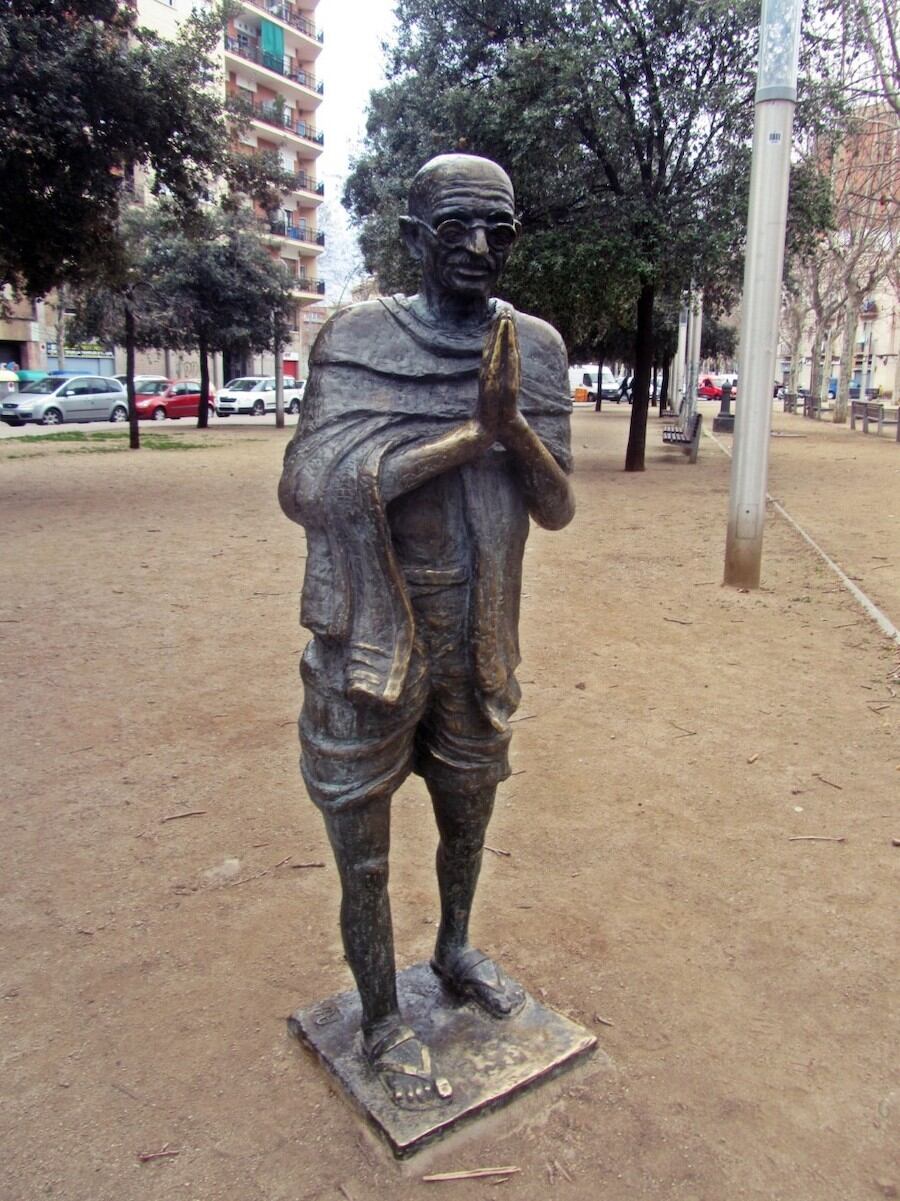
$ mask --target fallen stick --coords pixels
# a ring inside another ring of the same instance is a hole
[[[686,626],[692,625],[694,621],[688,620],[684,620],[671,617],[663,617],[663,620],[671,623],[678,624]]]
[[[324,862],[316,861],[314,862],[305,862],[293,864],[291,865],[293,870],[316,868],[323,868],[326,866]]]
[[[669,722],[675,728],[681,731],[684,736],[696,736],[697,732],[692,730],[687,729],[681,726],[674,722]]]
[[[148,1162],[159,1159],[176,1157],[180,1154],[180,1150],[169,1150],[167,1142],[159,1151],[138,1153],[137,1157],[140,1162]]]
[[[484,849],[498,856],[507,857],[511,857],[512,852],[504,849],[498,848],[485,844]]]
[[[195,811],[188,811],[181,813],[172,814],[160,819],[160,825],[174,820],[178,820],[194,816],[203,815],[208,812],[204,810],[197,810]]]
[[[486,1168],[469,1170],[453,1171],[428,1175],[422,1177],[423,1182],[439,1182],[486,1178],[497,1176],[506,1176],[518,1173],[522,1170],[514,1166]]]
[[[610,1020],[604,1018],[598,1014],[594,1013],[593,1017],[596,1022],[604,1026],[611,1027],[615,1024]]]
[[[521,722],[535,718],[539,715],[537,714],[527,714],[525,715],[510,717],[509,722],[511,724],[515,722]]]
[[[818,841],[844,843],[846,840],[845,836],[791,836],[787,841]]]
[[[823,783],[837,790],[842,790],[842,786],[828,779],[816,772],[812,773],[813,777],[819,780]]]

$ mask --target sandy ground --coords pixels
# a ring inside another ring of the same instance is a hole
[[[774,515],[767,526],[763,589],[746,595],[720,587],[729,460],[706,438],[696,467],[664,449],[652,418],[646,473],[622,474],[628,412],[575,413],[579,516],[564,533],[534,532],[526,555],[521,716],[514,742],[514,776],[502,788],[489,842],[509,856],[487,855],[475,925],[477,940],[545,1000],[596,1030],[605,1054],[405,1165],[395,1164],[311,1059],[285,1035],[287,1012],[349,985],[336,927],[337,882],[318,815],[304,796],[296,768],[297,657],[306,636],[296,623],[303,535],[282,517],[274,499],[284,435],[268,425],[219,426],[194,450],[97,453],[6,438],[0,450],[4,550],[0,571],[3,750],[0,1193],[4,1201],[359,1201],[439,1196],[684,1201],[864,1201],[900,1191],[897,909],[900,678],[894,648],[785,522]],[[771,491],[898,624],[900,620],[900,445],[779,414],[772,444]],[[421,782],[410,781],[396,797],[392,888],[400,962],[426,958],[435,931],[434,832]],[[522,1169],[505,1183],[422,1184],[422,1173],[502,1164]],[[178,1154],[142,1163],[137,1156],[167,1147]]]

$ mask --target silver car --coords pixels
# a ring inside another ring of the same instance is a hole
[[[108,421],[119,422],[128,420],[127,396],[121,384],[113,378],[82,375],[64,378],[48,377],[39,381],[30,381],[3,399],[0,408],[0,420],[9,425],[17,426],[29,422],[53,425],[69,422]]]

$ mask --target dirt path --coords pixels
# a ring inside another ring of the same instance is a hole
[[[744,595],[720,588],[729,461],[706,439],[696,468],[662,450],[652,419],[646,474],[622,474],[627,412],[574,415],[579,517],[561,534],[534,533],[526,555],[521,715],[514,743],[514,776],[502,789],[489,841],[510,857],[487,856],[474,933],[538,994],[595,1029],[614,1067],[596,1061],[405,1166],[396,1166],[284,1030],[288,1011],[348,984],[336,927],[337,883],[318,815],[303,796],[296,769],[297,657],[306,636],[295,622],[303,540],[274,503],[283,436],[270,428],[211,430],[204,449],[97,454],[5,442],[0,451],[4,552],[0,566],[5,796],[2,850],[0,1012],[3,1022],[0,1195],[5,1201],[324,1201],[492,1196],[617,1201],[875,1201],[900,1191],[900,1078],[897,1073],[898,693],[898,656],[830,573],[780,519],[767,526],[764,589]],[[895,620],[900,620],[899,447],[786,416],[775,426],[804,437],[772,439],[772,491]],[[392,892],[401,962],[428,956],[438,907],[431,863],[435,838],[422,786],[413,780],[396,797]],[[422,1172],[501,1163],[523,1169],[498,1190],[489,1182],[422,1185]],[[166,1148],[179,1154],[142,1164],[137,1155]],[[815,834],[844,842],[790,841]]]

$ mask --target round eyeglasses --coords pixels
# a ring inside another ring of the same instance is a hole
[[[519,236],[520,228],[518,222],[513,223],[476,221],[468,222],[453,218],[442,221],[435,228],[417,216],[410,218],[425,229],[444,245],[450,247],[464,246],[470,241],[475,230],[483,228],[486,242],[491,249],[501,251],[510,249]]]

